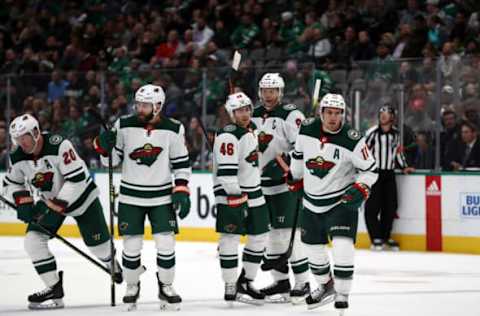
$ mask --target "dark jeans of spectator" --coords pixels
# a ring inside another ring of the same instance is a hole
[[[373,185],[370,196],[365,205],[365,219],[368,232],[372,243],[374,239],[381,239],[386,242],[390,237],[394,219],[397,208],[397,188],[394,170],[389,170],[381,171],[380,169],[378,181]]]

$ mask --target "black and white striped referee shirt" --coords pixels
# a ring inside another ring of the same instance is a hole
[[[375,158],[377,162],[378,170],[395,170],[395,161],[399,168],[403,169],[408,166],[404,155],[400,147],[400,133],[393,125],[389,132],[384,132],[378,124],[368,130],[366,133],[366,143]]]

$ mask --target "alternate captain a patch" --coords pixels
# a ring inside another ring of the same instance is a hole
[[[37,172],[31,181],[31,182],[33,186],[41,191],[51,191],[53,186],[53,179],[54,173],[52,172],[44,172],[46,173]]]
[[[258,136],[259,149],[261,153],[265,152],[265,151],[272,140],[273,139],[273,135],[269,134],[266,134],[266,133],[262,131]]]
[[[130,153],[129,157],[137,162],[137,164],[141,165],[145,165],[149,167],[155,162],[160,154],[163,150],[161,147],[156,147],[149,143],[147,143],[141,147],[137,148],[132,152]]]
[[[257,150],[252,150],[249,154],[245,159],[247,162],[252,164],[252,166],[257,167],[258,165],[258,154]]]
[[[318,157],[310,159],[306,162],[306,166],[309,170],[311,174],[317,176],[321,178],[325,177],[328,173],[335,165],[335,163],[330,161],[326,161],[323,157],[319,156]]]

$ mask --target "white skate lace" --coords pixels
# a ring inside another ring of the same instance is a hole
[[[138,286],[134,284],[129,284],[127,285],[126,294],[124,295],[128,296],[132,296],[136,295],[136,294],[138,290]]]
[[[34,294],[34,295],[39,296],[43,296],[49,293],[52,289],[53,288],[47,287],[46,289],[39,291],[35,293]]]
[[[236,290],[236,284],[234,283],[226,283],[225,286],[225,293],[231,295],[235,294]]]
[[[164,284],[163,287],[163,292],[168,296],[177,296],[177,294],[175,290],[172,285],[166,284]]]
[[[323,288],[319,288],[315,289],[311,294],[311,297],[315,299],[320,297],[323,294],[324,290]]]

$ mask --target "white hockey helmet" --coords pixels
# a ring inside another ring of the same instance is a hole
[[[157,85],[148,84],[141,87],[136,91],[135,96],[135,103],[148,103],[152,104],[153,108],[153,114],[154,116],[161,112],[162,109],[165,102],[165,95],[164,91],[162,87]]]
[[[38,121],[30,114],[22,114],[24,115],[17,116],[11,123],[9,127],[9,132],[12,138],[12,142],[16,145],[18,145],[16,139],[26,134],[30,134],[35,142],[34,148],[31,153],[34,151],[38,143],[38,138],[39,140],[41,134]]]
[[[320,102],[319,109],[319,115],[322,122],[323,122],[323,109],[326,108],[333,108],[342,110],[343,115],[342,116],[342,120],[341,125],[342,127],[345,121],[346,109],[346,104],[344,99],[342,95],[340,94],[327,93],[321,100]]]
[[[263,102],[262,98],[261,89],[266,88],[278,89],[279,91],[279,98],[278,102],[280,102],[283,96],[283,91],[285,87],[285,83],[283,79],[280,75],[279,73],[265,73],[259,82],[258,96]]]
[[[251,110],[253,109],[253,105],[251,100],[246,94],[242,92],[237,92],[239,93],[235,93],[228,96],[225,106],[226,110],[230,117],[233,122],[235,122],[234,111],[243,107],[248,106]]]

